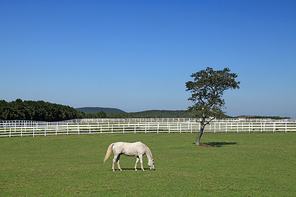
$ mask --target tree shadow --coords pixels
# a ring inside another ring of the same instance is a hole
[[[205,144],[216,147],[221,147],[227,145],[235,145],[238,143],[236,142],[209,142],[205,143]]]

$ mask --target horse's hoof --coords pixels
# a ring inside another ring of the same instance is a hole
[[[137,169],[134,170],[137,171]]]

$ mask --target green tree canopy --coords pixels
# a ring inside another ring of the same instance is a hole
[[[201,126],[199,134],[197,137],[195,145],[198,146],[200,143],[200,139],[203,133],[205,126],[211,122],[214,118],[218,118],[224,115],[223,109],[225,108],[225,102],[222,97],[225,90],[231,89],[235,89],[239,88],[240,82],[234,80],[239,76],[234,73],[230,73],[230,68],[224,68],[223,70],[219,70],[215,71],[211,68],[207,66],[206,70],[202,70],[191,75],[195,80],[186,82],[186,91],[190,91],[193,95],[187,100],[191,100],[194,104],[192,106],[188,107],[188,111],[194,114],[195,117],[200,119]]]

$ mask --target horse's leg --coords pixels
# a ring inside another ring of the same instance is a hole
[[[122,171],[122,170],[119,163],[120,157],[120,153],[117,158],[117,165],[119,170]]]
[[[143,163],[142,156],[144,155],[139,155],[140,163],[141,163],[141,167],[142,171],[145,171],[143,167]]]
[[[137,171],[137,166],[139,159],[138,155],[136,160],[135,167],[135,171]]]
[[[118,155],[113,154],[115,155],[114,156],[112,166],[112,170],[115,171],[114,166],[114,164],[117,159]]]

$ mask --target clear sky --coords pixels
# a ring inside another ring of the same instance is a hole
[[[229,66],[230,71],[238,74],[237,80],[241,82],[240,90],[227,90],[224,94],[227,109],[225,113],[232,116],[245,115],[264,115],[296,117],[296,0],[289,0],[181,0],[123,0],[98,1],[78,0],[49,1],[37,0],[0,0],[0,100],[12,101],[18,98],[25,100],[41,100],[76,107],[113,107],[132,112],[155,109],[162,110],[184,110],[192,104],[188,99],[191,95],[186,91],[185,82],[192,80],[191,74],[210,67],[217,71]]]

